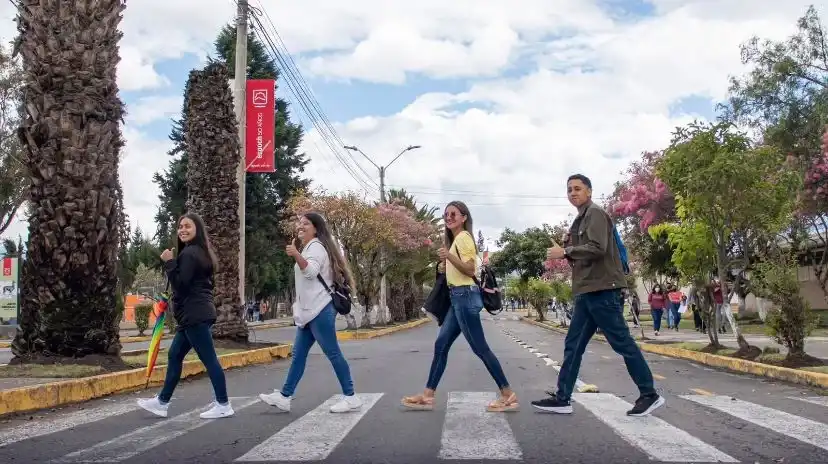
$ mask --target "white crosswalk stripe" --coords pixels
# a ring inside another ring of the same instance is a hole
[[[802,401],[818,405],[828,407],[828,397],[789,397],[796,400]]]
[[[136,410],[138,406],[133,402],[121,402],[108,404],[92,409],[83,409],[42,421],[32,421],[0,431],[0,447],[25,440],[59,432]]]
[[[383,395],[383,393],[356,394],[362,402],[361,410],[340,414],[331,414],[330,407],[341,399],[341,395],[335,395],[321,405],[290,424],[236,460],[237,462],[250,461],[267,461],[271,460],[286,461],[316,461],[325,459],[348,434]]]
[[[626,416],[626,412],[632,405],[612,394],[598,393],[573,394],[573,399],[587,409],[603,422],[609,426],[625,440],[646,454],[653,460],[664,462],[738,462],[738,460],[707,444],[686,432],[671,425],[665,421],[655,416],[639,417]]]
[[[683,395],[683,398],[720,411],[748,422],[771,430],[775,432],[818,447],[828,451],[828,425],[792,414],[727,396]]]
[[[95,407],[24,424],[0,427],[0,460],[13,455],[20,443],[61,443],[53,456],[44,456],[41,462],[120,462],[134,458],[157,448],[175,446],[176,439],[213,423],[220,428],[222,420],[203,420],[198,415],[204,408],[185,412],[167,419],[149,417],[129,433],[104,435],[99,443],[72,446],[72,439],[50,438],[45,436],[66,433],[69,429],[107,420],[123,421],[122,416],[137,409],[134,403],[101,403]],[[481,461],[486,460],[523,461],[527,443],[519,441],[515,431],[521,429],[516,423],[535,416],[531,410],[512,414],[486,412],[486,405],[497,397],[495,392],[450,391],[444,408],[438,404],[433,415],[445,413],[438,449],[425,446],[434,455],[422,457],[426,459]],[[234,450],[228,460],[239,462],[284,462],[325,461],[339,447],[348,443],[355,427],[362,422],[376,420],[388,421],[388,414],[404,414],[397,408],[375,408],[385,393],[358,394],[363,403],[361,410],[343,414],[331,414],[328,408],[342,396],[335,395],[306,413],[290,417],[291,422],[262,441],[249,444],[250,448]],[[572,400],[589,412],[585,417],[602,423],[625,442],[645,455],[653,462],[738,462],[746,451],[737,446],[719,449],[669,422],[670,414],[641,417],[627,417],[626,412],[632,405],[612,393],[575,393]],[[828,451],[828,426],[817,421],[765,406],[725,396],[683,395],[676,402],[687,400],[709,410],[708,418],[721,424],[734,417],[790,439]],[[234,409],[239,412],[260,401],[256,397],[232,398]],[[789,397],[817,408],[828,407],[826,397]],[[740,429],[727,426],[721,433],[738,434]],[[106,434],[106,427],[99,425],[95,434]],[[244,412],[234,420],[246,420]],[[267,420],[266,414],[257,416],[257,420]]]
[[[492,392],[449,392],[445,421],[442,432],[439,458],[449,460],[487,460],[522,460],[522,451],[505,416],[501,414],[486,412],[485,405],[497,398],[497,394]]]
[[[169,419],[160,419],[152,425],[140,428],[131,432],[85,449],[74,452],[53,462],[67,463],[78,462],[120,462],[135,456],[214,421],[201,419],[197,416],[207,408],[200,408]],[[233,409],[237,412],[259,401],[259,398],[230,398]]]

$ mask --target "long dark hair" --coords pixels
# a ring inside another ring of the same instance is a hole
[[[460,201],[452,201],[447,204],[444,210],[444,224],[445,222],[445,211],[452,206],[458,209],[462,215],[466,217],[464,228],[472,237],[474,237],[473,230],[473,222],[471,214],[466,204]],[[455,238],[453,233],[446,225],[444,228],[444,241],[447,248],[451,247]]]
[[[185,246],[196,246],[202,249],[204,257],[210,261],[203,264],[212,266],[212,272],[218,271],[218,260],[210,241],[203,219],[197,213],[186,213],[179,218],[178,224],[180,225],[181,221],[186,218],[191,220],[195,226],[195,235],[190,242],[185,243],[179,238],[177,238],[177,247],[178,255],[180,255]]]
[[[333,279],[340,284],[346,284],[352,289],[356,288],[352,274],[346,260],[339,247],[337,242],[334,238],[329,229],[327,223],[322,215],[316,212],[309,212],[302,215],[305,218],[312,224],[316,230],[316,238],[320,241],[327,251],[333,274]],[[298,237],[294,244],[298,246]]]

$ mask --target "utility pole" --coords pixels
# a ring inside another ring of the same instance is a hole
[[[248,0],[237,0],[237,31],[235,57],[234,86],[234,97],[235,111],[238,123],[239,153],[239,161],[237,169],[237,182],[239,190],[239,196],[238,213],[240,225],[240,234],[238,264],[240,302],[243,309],[245,300],[245,241],[246,177],[246,169],[245,160],[246,144],[245,129],[246,119],[245,115],[246,111],[247,51],[248,29]]]
[[[378,169],[380,183],[379,187],[380,191],[380,200],[382,204],[387,203],[385,188],[385,176],[387,168],[389,167],[405,153],[411,150],[422,148],[418,145],[410,145],[404,149],[390,162],[384,166],[377,165],[372,159],[356,146],[344,146],[345,150],[356,151],[363,155],[366,159]],[[387,304],[387,290],[386,267],[386,251],[383,247],[381,255],[381,268],[382,270],[380,288],[380,310],[384,319],[388,311]]]

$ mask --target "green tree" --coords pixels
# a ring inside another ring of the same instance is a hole
[[[291,122],[287,102],[282,98],[276,98],[275,140],[275,155],[276,173],[247,173],[246,178],[246,219],[245,230],[246,294],[264,299],[270,296],[289,297],[292,286],[292,264],[285,254],[284,249],[291,235],[280,226],[287,217],[287,202],[296,192],[306,190],[311,182],[301,177],[308,162],[304,154],[298,150],[303,134],[302,127]],[[173,158],[165,172],[155,174],[154,180],[161,190],[159,209],[156,216],[158,239],[174,242],[176,222],[185,209],[185,203],[188,194],[185,181],[187,173],[188,153],[185,130],[189,111],[185,102],[180,120],[174,121],[170,136],[175,145],[169,153]],[[252,33],[248,38],[248,79],[279,79],[279,71],[264,46]],[[234,69],[236,33],[235,27],[228,25],[221,30],[215,42],[216,58],[227,65],[232,78]]]
[[[491,266],[495,273],[503,276],[516,272],[523,280],[527,281],[531,278],[540,278],[546,270],[544,266],[547,251],[552,245],[553,240],[558,243],[562,244],[564,234],[568,231],[568,227],[564,223],[554,226],[544,224],[539,227],[531,227],[522,232],[517,232],[509,228],[505,229],[496,243],[501,249],[490,257]]]
[[[806,355],[805,350],[805,339],[817,325],[819,318],[811,309],[801,292],[798,274],[799,263],[793,253],[775,247],[774,252],[756,266],[756,294],[773,302],[775,307],[769,312],[766,321],[767,331],[777,342],[787,348],[786,364],[791,367],[801,367],[805,365],[822,365],[823,361]]]
[[[815,179],[824,184],[824,172],[816,168],[825,162],[820,147],[822,134],[828,119],[828,33],[814,6],[810,6],[797,23],[797,31],[784,41],[764,40],[754,36],[741,47],[743,63],[753,68],[745,75],[731,78],[728,102],[722,106],[724,119],[747,125],[760,131],[765,143],[776,147],[795,161],[803,177]],[[828,205],[825,196],[806,191],[800,198],[799,211],[792,219],[787,240],[791,242],[791,248],[797,251],[802,264],[812,266],[824,294],[828,297]]]
[[[682,282],[690,285],[689,298],[700,312],[705,323],[711,347],[720,348],[717,330],[719,326],[715,324],[715,312],[713,295],[710,280],[716,266],[716,252],[711,231],[707,224],[687,217],[683,209],[679,207],[677,223],[663,223],[650,227],[650,233],[656,235],[666,235],[669,244],[673,250],[671,260],[679,272]]]
[[[11,57],[7,50],[0,48],[0,235],[9,227],[19,208],[23,205],[28,184],[28,176],[25,169],[24,154],[17,133],[17,128],[20,122],[19,111],[22,100],[22,72],[19,60]]]
[[[688,126],[676,130],[671,144],[658,164],[657,173],[675,195],[685,220],[708,227],[716,255],[715,267],[723,287],[732,273],[746,266],[745,262],[736,259],[728,252],[735,234],[751,234],[770,235],[780,231],[788,224],[793,206],[793,193],[796,189],[798,177],[790,169],[781,169],[785,158],[776,148],[768,146],[754,146],[746,135],[735,131],[730,123],[702,124],[694,122]],[[747,354],[750,347],[735,321],[730,310],[725,313],[743,353]],[[729,303],[731,295],[723,288],[725,301]]]
[[[533,307],[537,314],[537,320],[541,322],[544,321],[548,303],[554,295],[554,289],[551,283],[542,279],[534,277],[528,280],[527,297],[528,301]]]

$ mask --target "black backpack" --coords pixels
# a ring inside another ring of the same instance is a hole
[[[325,289],[331,296],[333,305],[337,312],[342,315],[346,315],[350,313],[352,304],[350,293],[350,286],[341,284],[335,281],[333,283],[333,290],[328,286],[321,275],[317,274],[318,279]]]
[[[478,280],[476,276],[471,276],[477,286],[479,287],[483,306],[490,314],[495,315],[502,311],[502,301],[500,292],[494,272],[487,266],[483,266],[481,272],[481,277],[482,281]],[[458,257],[462,259],[459,254],[459,250],[455,247],[455,251]]]

